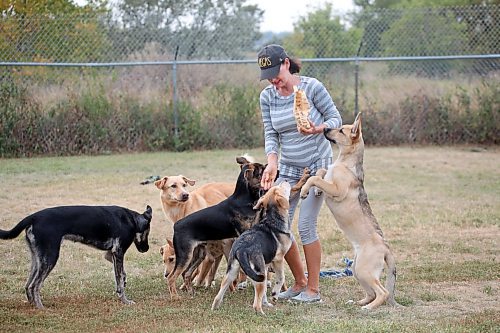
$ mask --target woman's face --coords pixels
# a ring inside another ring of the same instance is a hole
[[[268,80],[275,88],[279,90],[285,86],[288,80],[288,76],[290,75],[289,68],[290,63],[289,62],[288,58],[286,58],[284,62],[280,65],[280,70],[277,76],[273,78]]]

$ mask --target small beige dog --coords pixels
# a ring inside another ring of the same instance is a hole
[[[319,170],[315,176],[310,177],[301,190],[301,198],[307,197],[310,187],[315,186],[326,194],[325,201],[335,218],[339,227],[354,247],[355,255],[353,266],[353,274],[366,292],[365,298],[356,302],[359,305],[368,310],[376,308],[385,302],[393,306],[397,306],[394,296],[396,275],[395,259],[371,210],[364,187],[364,173],[363,168],[364,142],[362,137],[361,114],[358,114],[352,125],[345,125],[337,129],[326,129],[324,135],[332,144],[336,144],[340,151],[338,158],[327,170]],[[385,288],[381,283],[380,278],[384,268],[386,263],[388,268]]]
[[[188,186],[194,186],[196,181],[182,175],[175,176],[166,176],[155,182],[155,186],[161,191],[160,198],[164,214],[169,222],[174,223],[188,215],[207,207],[217,204],[231,195],[234,191],[235,187],[235,183],[208,183],[192,191],[188,191]],[[207,287],[211,285],[223,255],[227,256],[234,240],[232,239],[226,239],[226,240],[210,242],[205,254],[205,258],[199,269],[195,274],[193,284],[195,286],[203,286]],[[175,254],[170,239],[166,244],[160,248],[160,255],[162,256],[165,266],[165,275],[172,270],[175,265]]]

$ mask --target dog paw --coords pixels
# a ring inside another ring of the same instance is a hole
[[[320,197],[322,194],[323,192],[319,189],[317,188],[316,187],[314,191],[315,197]]]
[[[121,299],[122,303],[126,304],[127,305],[134,305],[135,303],[134,301],[129,299],[125,297],[122,297]]]
[[[223,301],[221,301],[217,299],[215,301],[214,299],[211,309],[213,311],[219,308],[222,302]]]
[[[273,304],[266,301],[264,302],[263,300],[262,305],[263,306],[270,308],[274,307],[274,306]]]
[[[316,173],[316,177],[317,176],[321,178],[324,178],[325,174],[326,176],[327,170],[323,168],[319,169]]]
[[[303,199],[307,198],[309,190],[308,188],[307,190],[303,188],[300,193],[301,200],[302,199]]]
[[[306,181],[311,175],[311,170],[307,167],[305,167],[303,171],[302,179]]]
[[[239,290],[245,290],[247,287],[247,281],[242,281],[244,282],[240,282],[237,286],[236,289]]]
[[[254,309],[256,313],[257,314],[265,316],[265,314],[262,309],[263,308],[257,309],[259,308],[254,308]]]

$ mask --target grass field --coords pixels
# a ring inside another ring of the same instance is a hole
[[[404,306],[400,308],[382,307],[371,312],[365,312],[345,301],[362,298],[362,290],[353,278],[321,279],[321,291],[324,302],[316,305],[292,305],[282,301],[259,317],[251,308],[253,289],[227,294],[221,309],[213,312],[209,308],[218,289],[225,265],[220,268],[214,288],[196,290],[194,299],[182,292],[183,301],[171,302],[162,274],[162,264],[158,249],[171,234],[171,226],[166,223],[159,199],[159,192],[154,185],[139,185],[141,181],[151,175],[183,174],[203,184],[212,181],[235,181],[239,170],[235,157],[246,152],[237,150],[179,153],[172,152],[107,156],[18,159],[0,159],[0,229],[10,229],[27,215],[50,206],[75,204],[106,205],[116,204],[142,212],[148,203],[154,209],[149,253],[141,254],[132,246],[124,261],[128,280],[127,295],[137,303],[131,306],[122,305],[115,295],[112,268],[99,251],[76,243],[64,242],[59,262],[46,281],[41,293],[46,310],[36,310],[26,303],[24,287],[29,268],[29,255],[23,236],[0,242],[0,332],[175,332],[500,332],[500,150],[497,146],[480,149],[473,147],[367,147],[365,153],[365,187],[374,213],[397,259],[398,276],[395,299]],[[322,268],[342,268],[340,262],[344,256],[353,258],[351,247],[337,227],[325,205],[318,221],[323,251]],[[264,161],[263,149],[248,151],[260,161]],[[292,278],[287,267],[287,281]]]

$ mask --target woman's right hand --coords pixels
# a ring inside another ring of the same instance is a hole
[[[272,187],[277,174],[277,165],[275,164],[268,164],[265,169],[262,176],[261,181],[261,187],[265,190],[267,190]]]
[[[268,162],[261,179],[261,186],[264,190],[268,190],[271,186],[272,187],[277,175],[278,165],[278,158],[277,154],[273,153],[269,153],[267,157]]]

